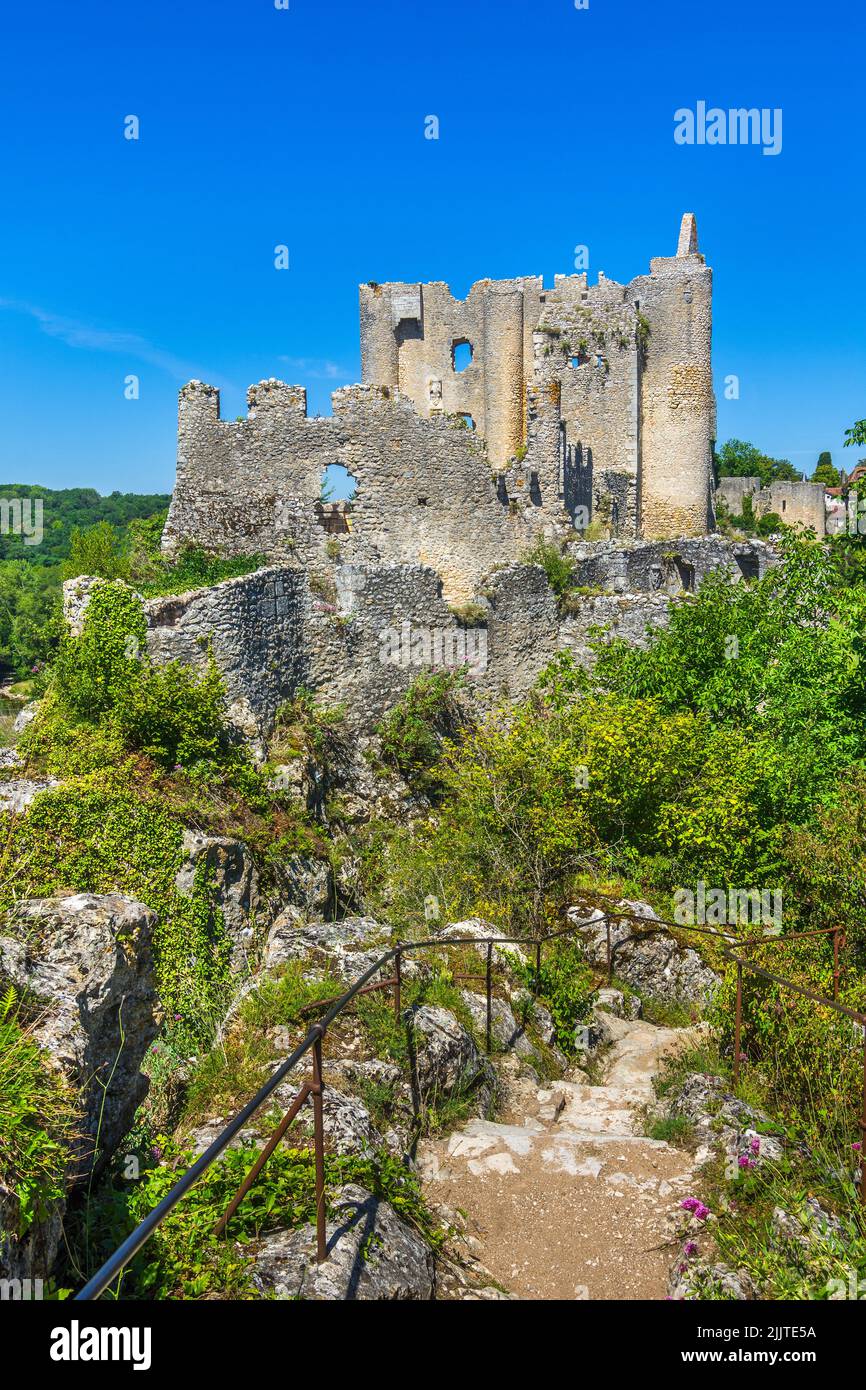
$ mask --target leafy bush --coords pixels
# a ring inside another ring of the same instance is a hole
[[[126,745],[166,767],[212,759],[227,749],[224,688],[212,658],[200,676],[174,662],[162,667],[151,667],[146,653],[146,621],[138,598],[124,583],[104,583],[92,587],[81,636],[63,635],[54,671],[54,693],[71,718],[89,721],[102,719],[115,727]]]
[[[447,672],[434,674],[423,672],[411,684],[403,697],[384,718],[377,730],[383,760],[398,770],[403,776],[428,790],[434,790],[438,783],[437,769],[447,740],[454,737],[463,724],[464,716],[459,694],[465,684],[463,674]]]
[[[225,1238],[214,1236],[214,1226],[257,1157],[260,1149],[250,1145],[226,1151],[183,1199],[130,1264],[120,1282],[119,1298],[151,1299],[216,1297],[251,1299],[261,1298],[250,1282],[251,1255],[238,1242],[249,1241],[271,1231],[302,1226],[315,1221],[315,1170],[311,1151],[278,1147],[229,1224]],[[146,1171],[139,1180],[105,1187],[75,1237],[77,1260],[83,1272],[91,1270],[157,1205],[196,1156],[163,1139],[157,1146],[161,1164]],[[418,1180],[393,1156],[385,1153],[363,1158],[326,1155],[325,1174],[328,1211],[338,1190],[347,1183],[358,1183],[387,1203],[434,1248],[441,1245],[445,1232],[425,1205]]]
[[[63,1195],[71,1141],[75,1135],[78,1119],[74,1095],[60,1073],[45,1057],[22,1017],[20,1004],[11,985],[0,997],[0,1182],[15,1193],[19,1204],[18,1236],[23,1235],[34,1221],[44,1215],[51,1202]]]
[[[529,565],[538,565],[544,570],[551,588],[559,601],[564,601],[574,582],[575,564],[574,560],[564,552],[560,546],[539,539],[534,545],[522,555],[522,562]]]

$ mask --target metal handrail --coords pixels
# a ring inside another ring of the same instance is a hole
[[[492,1049],[492,975],[494,946],[536,947],[535,989],[540,977],[542,945],[580,932],[592,919],[587,919],[541,937],[436,937],[418,941],[400,941],[365,970],[342,995],[330,1002],[323,1016],[310,1028],[302,1041],[153,1209],[80,1290],[73,1301],[98,1299],[175,1207],[204,1174],[304,1056],[313,1050],[313,1081],[305,1082],[214,1230],[222,1232],[308,1097],[313,1100],[316,1196],[317,1258],[320,1263],[327,1257],[325,1210],[322,1043],[328,1028],[354,999],[369,991],[370,982],[393,960],[395,976],[371,988],[395,986],[394,1014],[399,1020],[402,1010],[402,962],[407,953],[427,949],[448,949],[458,946],[486,947],[486,979],[486,1051]],[[665,929],[694,932],[721,940],[724,959],[737,966],[737,1007],[735,1029],[734,1084],[739,1077],[743,969],[775,982],[854,1020],[866,1029],[866,1014],[860,1013],[739,958],[730,948],[737,938],[711,928],[691,926],[618,909],[594,920],[607,926],[607,978],[612,980],[614,952],[629,942]],[[782,944],[803,936],[834,935],[834,993],[838,994],[838,952],[843,930],[837,927],[808,933],[756,938],[741,945]],[[629,920],[647,925],[645,930],[611,945],[611,921]],[[860,1125],[864,1138],[860,1196],[866,1205],[866,1040],[864,1036],[864,1077],[863,1108]],[[606,901],[605,895],[591,894]]]

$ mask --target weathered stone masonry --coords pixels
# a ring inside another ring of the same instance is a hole
[[[653,259],[649,274],[624,285],[603,279],[590,288],[585,275],[557,276],[552,291],[538,277],[477,283],[461,302],[443,285],[391,284],[360,287],[363,384],[334,392],[332,418],[309,419],[304,388],[268,380],[250,388],[246,420],[222,421],[215,388],[191,381],[180,394],[177,479],[163,542],[167,554],[190,542],[224,554],[262,553],[272,560],[311,568],[333,556],[335,540],[346,563],[427,565],[441,576],[449,603],[473,598],[491,567],[516,562],[536,536],[564,540],[593,520],[610,536],[659,538],[700,535],[712,528],[711,451],[716,422],[711,375],[711,273],[699,252],[694,217],[685,216],[677,256]],[[323,473],[332,463],[346,466],[358,485],[351,509],[328,508],[320,502]]]

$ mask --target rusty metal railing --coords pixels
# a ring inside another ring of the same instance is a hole
[[[539,989],[543,944],[583,932],[592,918],[583,918],[563,929],[535,938],[505,937],[436,937],[418,941],[400,941],[376,961],[339,997],[306,1006],[306,1012],[319,1008],[326,1011],[310,1028],[301,1042],[195,1162],[75,1296],[75,1302],[99,1298],[172,1211],[306,1055],[312,1053],[312,1080],[304,1082],[215,1227],[215,1234],[224,1234],[228,1224],[308,1099],[313,1109],[317,1262],[327,1259],[322,1043],[330,1026],[357,997],[393,987],[395,1019],[402,1019],[403,961],[416,951],[450,949],[461,946],[484,948],[485,968],[483,975],[465,975],[458,978],[485,980],[485,1043],[488,1054],[492,1049],[493,985],[494,946],[535,947],[534,993]],[[743,970],[761,976],[852,1019],[864,1028],[864,1068],[863,1101],[860,1123],[862,1134],[860,1198],[866,1205],[866,1016],[839,1003],[840,953],[845,941],[841,927],[812,932],[756,938],[740,942],[729,933],[650,918],[617,907],[594,921],[605,924],[607,941],[606,973],[609,983],[613,978],[616,953],[629,942],[664,931],[699,933],[720,940],[722,956],[737,968],[737,984],[734,1057],[734,1081],[738,1084],[742,1026]],[[804,936],[834,936],[834,999],[827,998],[752,964],[732,953],[733,943],[747,949],[759,945],[784,944]],[[641,924],[643,930],[613,943],[610,922],[628,920]],[[382,980],[374,979],[393,961],[394,975]],[[612,902],[598,894],[586,895]]]

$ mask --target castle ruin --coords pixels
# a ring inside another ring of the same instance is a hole
[[[162,545],[168,554],[191,542],[225,555],[262,553],[272,560],[314,565],[337,539],[345,561],[420,564],[436,569],[451,603],[471,599],[491,567],[516,562],[535,539],[576,540],[594,524],[599,535],[652,539],[702,536],[713,529],[712,450],[716,424],[711,365],[712,273],[698,249],[696,220],[684,216],[676,256],[653,258],[649,273],[623,285],[603,277],[591,287],[585,274],[556,276],[552,290],[539,277],[477,282],[461,302],[442,284],[365,284],[359,289],[363,383],[334,392],[332,418],[309,418],[304,388],[270,379],[248,389],[248,417],[235,423],[220,419],[218,390],[193,381],[180,392],[177,480]],[[356,493],[349,507],[322,503],[322,479],[336,463],[355,479]]]

